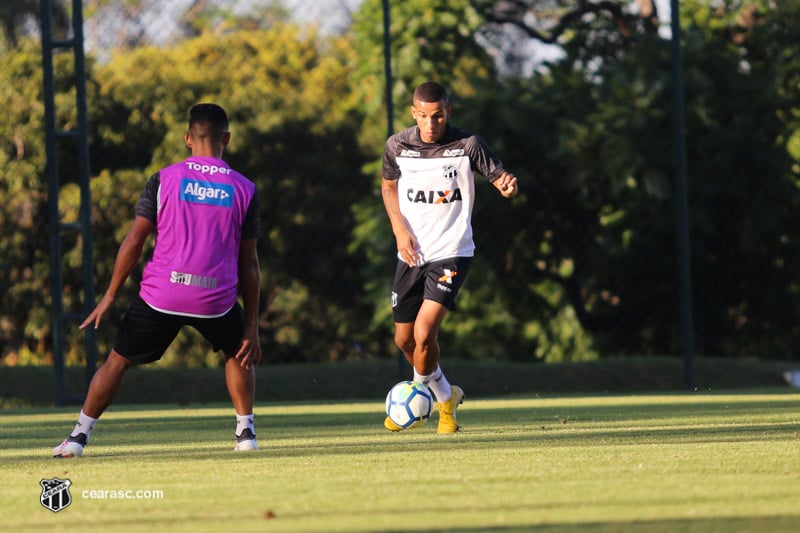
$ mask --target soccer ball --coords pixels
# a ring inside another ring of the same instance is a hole
[[[433,397],[428,387],[423,384],[411,381],[402,381],[393,386],[386,397],[386,414],[392,421],[403,429],[407,429],[424,423],[430,416],[433,404]]]

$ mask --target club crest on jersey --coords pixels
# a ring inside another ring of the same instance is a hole
[[[458,166],[450,164],[443,166],[443,176],[445,179],[452,180],[457,178],[459,174]]]
[[[43,479],[39,481],[42,488],[42,492],[40,496],[40,502],[42,506],[54,512],[58,512],[67,507],[72,503],[72,499],[69,490],[71,483],[70,479],[51,478],[53,479]]]
[[[452,203],[456,201],[462,201],[462,197],[460,189],[456,188],[452,190],[440,191],[429,190],[431,191],[408,189],[407,194],[407,198],[411,203],[443,204]]]
[[[180,199],[189,202],[226,207],[231,207],[233,203],[234,189],[232,185],[227,184],[202,181],[190,178],[183,178],[181,182]]]

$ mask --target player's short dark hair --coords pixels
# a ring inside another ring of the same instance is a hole
[[[218,139],[228,132],[229,124],[227,115],[223,108],[216,104],[210,103],[200,103],[193,106],[189,112],[189,129],[201,129],[206,134]]]
[[[430,103],[437,102],[441,102],[448,103],[448,92],[444,86],[436,82],[429,81],[421,84],[414,90],[412,103],[418,101]]]

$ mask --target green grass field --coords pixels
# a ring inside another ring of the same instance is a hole
[[[227,406],[113,406],[98,424],[83,459],[54,460],[49,453],[74,425],[77,408],[30,408],[5,410],[0,417],[0,514],[4,531],[505,531],[800,531],[800,393],[784,389],[763,392],[534,397],[467,399],[458,415],[465,430],[455,435],[436,435],[434,421],[421,428],[394,434],[382,430],[382,402],[260,404],[256,412],[261,451],[234,454],[232,410]],[[40,505],[40,479],[70,479],[71,506],[56,514]],[[131,491],[132,498],[93,498],[104,491]],[[164,498],[144,498],[160,491]]]

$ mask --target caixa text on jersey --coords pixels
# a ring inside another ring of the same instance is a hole
[[[457,188],[453,190],[440,191],[432,190],[427,191],[423,190],[408,189],[407,194],[408,201],[415,203],[439,204],[450,203],[457,201],[462,201],[462,197],[460,189]]]

